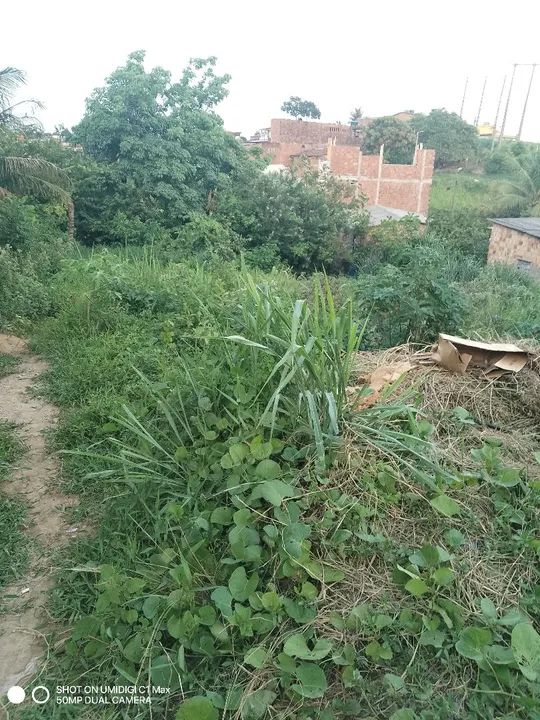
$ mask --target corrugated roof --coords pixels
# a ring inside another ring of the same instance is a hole
[[[507,227],[532,236],[536,238],[540,239],[540,217],[523,217],[519,218],[489,218],[493,223]]]

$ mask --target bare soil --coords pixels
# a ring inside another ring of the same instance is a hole
[[[0,696],[14,685],[24,685],[39,669],[46,651],[45,636],[53,627],[46,609],[48,592],[53,583],[52,551],[64,544],[74,534],[65,521],[64,510],[75,503],[74,498],[62,495],[55,486],[59,468],[58,459],[47,451],[45,433],[56,425],[58,414],[57,408],[43,399],[31,396],[29,391],[37,379],[47,368],[46,363],[28,351],[25,341],[13,336],[0,334],[0,352],[18,357],[21,361],[12,374],[0,379],[0,417],[17,424],[19,436],[27,449],[2,486],[2,491],[23,501],[27,507],[26,532],[31,539],[31,549],[27,574],[14,584],[1,590],[0,637]]]

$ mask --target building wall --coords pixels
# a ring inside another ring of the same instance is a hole
[[[510,228],[495,224],[492,227],[488,253],[488,263],[501,263],[517,265],[519,260],[530,262],[535,269],[540,269],[540,239],[534,237]]]
[[[435,151],[417,148],[413,164],[405,165],[385,164],[380,155],[364,155],[357,144],[358,138],[353,138],[349,126],[292,120],[275,120],[271,120],[271,140],[266,142],[250,142],[248,147],[260,147],[265,155],[270,157],[272,163],[291,167],[303,151],[324,150],[328,167],[333,174],[357,182],[358,192],[366,195],[368,204],[376,204],[425,215],[428,211],[435,156]],[[320,166],[320,162],[313,153],[309,163],[315,168]],[[329,136],[331,128],[336,129],[336,133]]]
[[[386,164],[380,155],[363,155],[358,147],[328,145],[328,160],[331,171],[336,175],[347,178],[353,176],[357,178],[359,191],[366,195],[368,204],[376,204],[427,215],[433,174],[435,154],[433,150],[418,149],[415,155],[415,162],[411,165]]]
[[[355,137],[350,126],[336,123],[324,123],[293,119],[271,119],[270,142],[289,143],[296,143],[308,145],[317,145],[326,144],[329,139],[336,139],[337,145],[360,145],[360,138]]]

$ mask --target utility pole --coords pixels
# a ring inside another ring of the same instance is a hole
[[[465,82],[464,90],[460,111],[460,118],[462,118],[465,100],[468,85],[468,81],[469,79],[467,75]]]
[[[495,144],[496,136],[496,129],[499,116],[500,109],[506,83],[506,76],[504,76],[501,90],[498,102],[494,123],[493,128],[492,137],[491,150],[492,152]]]
[[[517,138],[520,141],[521,137],[526,111],[530,93],[537,64],[532,64],[532,67],[530,79],[527,92],[525,99],[519,128]]]
[[[487,76],[485,76],[483,87],[481,95],[477,114],[474,123],[475,127],[477,127],[479,122],[485,92],[487,81]]]
[[[517,64],[514,64],[513,67],[508,94],[502,123],[501,130],[499,137],[499,144],[501,143],[504,133],[509,106],[511,97],[512,89],[515,75]]]

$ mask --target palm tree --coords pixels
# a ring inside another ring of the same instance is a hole
[[[43,107],[42,103],[35,99],[23,100],[13,103],[12,100],[13,96],[20,86],[25,84],[26,80],[25,74],[22,71],[12,67],[7,67],[0,70],[0,127],[15,130],[22,129],[27,125],[37,126],[41,125],[30,110]],[[26,107],[27,111],[21,115],[20,110]]]
[[[0,196],[10,193],[19,194],[30,194],[43,199],[58,201],[67,206],[70,217],[72,216],[71,197],[69,193],[70,183],[69,178],[64,171],[52,163],[38,157],[13,156],[4,154],[0,146]],[[18,112],[23,106],[42,107],[38,101],[28,100],[13,103],[12,98],[17,89],[26,82],[24,72],[12,67],[0,68],[0,131],[19,131],[26,127],[39,124],[36,118],[29,113],[19,116]]]
[[[501,201],[507,208],[529,213],[533,215],[540,215],[540,148],[536,148],[517,157],[510,152],[505,160],[506,170],[508,177],[501,185],[500,194]]]

